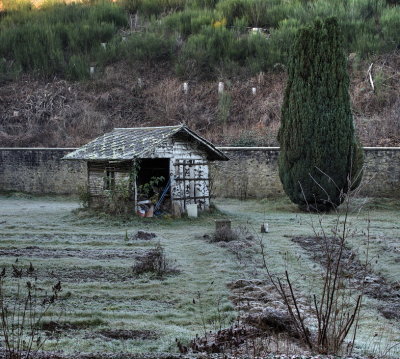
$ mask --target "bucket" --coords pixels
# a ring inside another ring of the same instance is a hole
[[[189,204],[185,206],[187,211],[188,217],[197,218],[198,216],[198,208],[197,204]]]

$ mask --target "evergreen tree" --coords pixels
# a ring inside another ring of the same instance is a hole
[[[292,201],[301,208],[327,211],[338,205],[343,201],[343,193],[349,192],[349,182],[353,190],[360,183],[363,160],[363,152],[355,137],[348,90],[349,78],[346,69],[346,59],[343,51],[340,31],[336,18],[331,18],[322,22],[318,20],[311,26],[301,29],[297,33],[288,67],[288,80],[283,103],[281,125],[278,136],[281,148],[279,162],[279,174],[285,191]]]

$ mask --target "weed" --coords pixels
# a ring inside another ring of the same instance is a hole
[[[157,275],[155,276],[161,278],[168,274],[176,273],[179,271],[173,266],[171,261],[167,259],[164,249],[160,243],[157,243],[153,249],[146,251],[143,255],[139,257],[137,261],[133,267],[134,274],[139,275],[145,273],[151,273]]]
[[[83,208],[88,208],[90,203],[90,200],[91,196],[87,186],[79,186],[78,189],[78,198],[80,203]]]
[[[51,289],[51,295],[41,295],[42,290],[38,285],[36,277],[36,270],[31,263],[27,268],[12,265],[12,282],[15,286],[15,291],[11,294],[6,293],[5,288],[6,268],[3,269],[0,275],[0,307],[1,329],[5,347],[6,359],[29,359],[33,354],[33,352],[40,350],[43,346],[46,340],[41,334],[41,330],[43,326],[43,318],[55,304],[59,299],[59,295],[62,290],[61,282],[56,283]],[[26,283],[24,286],[22,282]]]
[[[230,229],[232,228],[223,227],[223,228],[216,230],[212,237],[212,241],[217,242],[226,242],[235,241],[239,239],[239,235],[235,232],[237,231]]]
[[[245,225],[241,225],[236,228],[232,229],[226,226],[224,226],[221,228],[217,229],[211,237],[211,241],[214,242],[228,242],[240,240],[245,240],[254,239],[254,238],[250,231]]]

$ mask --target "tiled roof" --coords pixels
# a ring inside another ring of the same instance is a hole
[[[135,158],[145,158],[160,144],[170,137],[178,133],[182,132],[191,136],[196,141],[200,143],[209,154],[210,159],[227,160],[227,157],[210,143],[183,125],[177,126],[152,127],[130,128],[116,128],[112,131],[101,136],[65,156],[64,159],[87,160],[131,160]]]

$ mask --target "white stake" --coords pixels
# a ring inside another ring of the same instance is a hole
[[[189,89],[188,82],[184,82],[183,85],[183,91],[187,96]]]
[[[261,233],[267,233],[269,232],[269,228],[268,223],[263,223],[261,226]]]
[[[90,73],[91,77],[93,74],[94,76],[95,68],[94,66],[90,66]]]
[[[219,82],[218,85],[218,93],[221,94],[224,92],[224,84],[223,82]]]
[[[256,87],[252,87],[252,94],[255,95],[256,95]]]
[[[101,46],[104,48],[102,49],[106,49],[106,43],[101,43]]]

